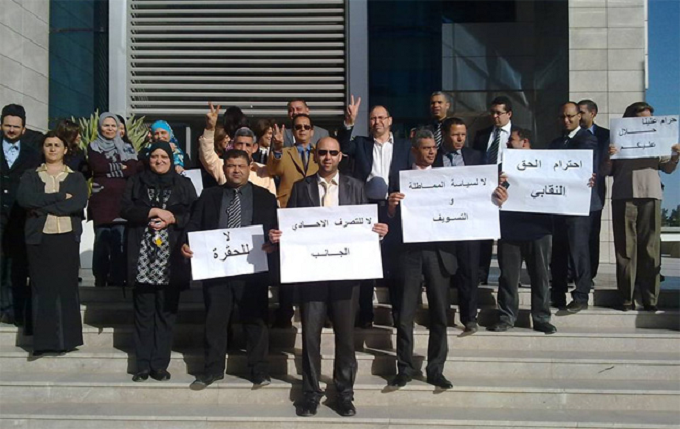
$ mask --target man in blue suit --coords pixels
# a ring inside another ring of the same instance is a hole
[[[575,313],[588,308],[588,299],[592,282],[589,243],[590,237],[591,221],[589,216],[554,215],[553,220],[554,226],[551,267],[553,281],[551,294],[553,305],[559,308],[565,307],[568,312]],[[562,126],[563,135],[550,142],[549,149],[558,150],[567,150],[584,149],[593,151],[593,172],[596,176],[600,160],[597,138],[588,131],[580,127],[581,115],[577,103],[571,101],[563,104],[560,108],[558,117]],[[576,287],[572,294],[573,301],[566,305],[567,280],[568,264],[571,259],[573,264],[574,276]],[[594,187],[591,191],[590,214],[595,211],[602,210],[603,204],[597,191]]]
[[[352,95],[345,117],[345,126],[340,129],[338,136],[342,152],[354,161],[352,176],[365,183],[365,192],[369,201],[379,205],[379,212],[384,213],[388,194],[396,191],[399,186],[399,170],[409,170],[414,161],[410,141],[403,139],[395,138],[391,131],[392,119],[388,110],[383,106],[374,106],[369,114],[370,135],[351,138],[354,125],[361,101],[360,96],[356,101]],[[372,301],[374,280],[363,281],[360,289],[358,325],[363,328],[370,328],[373,320],[373,308]],[[388,236],[383,242],[383,265],[387,285],[390,291],[391,300],[395,313],[398,306],[390,275],[394,270],[390,262],[395,260],[393,253],[395,246],[392,237]]]

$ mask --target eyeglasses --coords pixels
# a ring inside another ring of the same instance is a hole
[[[317,152],[319,156],[324,156],[330,153],[330,155],[334,157],[339,155],[340,151],[336,150],[328,150],[319,149]]]
[[[371,117],[368,119],[372,122],[376,121],[375,122],[379,121],[382,122],[389,118],[389,116],[378,116],[376,117]]]
[[[508,113],[509,112],[504,112],[491,110],[489,111],[490,115],[495,116],[501,116]]]
[[[304,129],[305,130],[311,130],[312,128],[312,126],[307,124],[299,124],[294,126],[295,130],[299,131]]]

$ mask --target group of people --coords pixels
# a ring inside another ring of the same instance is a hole
[[[278,249],[283,232],[278,229],[277,209],[377,204],[379,217],[372,230],[380,237],[385,278],[381,281],[388,287],[397,337],[397,375],[388,383],[393,389],[405,386],[419,371],[413,357],[414,320],[423,284],[428,297],[429,333],[426,381],[445,390],[453,385],[444,375],[450,286],[457,287],[463,336],[477,333],[478,284],[487,282],[493,242],[488,240],[404,244],[402,237],[401,203],[407,196],[399,190],[399,171],[490,164],[499,166],[499,185],[490,196],[499,208],[511,195],[502,172],[504,155],[508,149],[532,149],[532,133],[513,124],[512,100],[502,96],[491,101],[488,115],[494,124],[469,139],[465,120],[449,116],[451,101],[448,94],[439,91],[430,96],[431,123],[415,130],[410,140],[395,137],[391,131],[393,120],[386,106],[373,106],[369,112],[370,136],[352,135],[362,99],[352,97],[336,137],[315,124],[307,103],[300,98],[288,102],[289,126],[262,119],[252,122],[236,107],[227,108],[220,123],[220,106],[209,105],[204,132],[199,139],[199,161],[215,186],[206,186],[200,196],[183,172],[187,161],[168,122],[158,121],[151,126],[152,140],[138,152],[127,138],[124,120],[108,112],[100,116],[98,138],[81,149],[78,125],[66,120],[43,136],[37,150],[26,141],[26,115],[22,106],[8,105],[2,109],[2,321],[22,323],[34,336],[34,353],[67,352],[83,344],[78,291],[79,245],[85,208],[95,230],[93,268],[96,286],[127,284],[133,288],[136,368],[132,381],[167,380],[174,325],[181,291],[189,287],[193,252],[187,238],[189,232],[262,225],[267,239],[263,247],[269,258],[269,272],[202,280],[205,309],[205,369],[190,386],[199,391],[224,377],[229,325],[236,308],[245,334],[250,378],[256,387],[271,383],[268,371],[269,286],[279,286],[279,303],[272,326],[290,328],[296,304],[299,308],[302,327],[302,399],[297,405],[298,416],[313,416],[324,393],[320,388],[322,327],[332,325],[335,335],[334,384],[338,394],[337,412],[345,417],[355,415],[353,388],[357,367],[353,339],[355,325],[366,328],[372,326],[373,281],[333,281],[280,285]],[[613,161],[608,130],[595,124],[597,105],[589,100],[564,103],[557,111],[563,133],[547,146],[555,150],[592,149],[593,174],[589,217],[500,211],[498,321],[487,329],[501,333],[514,327],[519,313],[518,287],[522,263],[526,263],[531,283],[531,315],[533,330],[553,334],[550,305],[575,313],[588,308],[588,298],[598,266],[600,226],[607,174],[613,176],[612,203],[618,286],[623,310],[635,309],[633,293],[638,286],[644,310],[655,312],[659,288],[661,187],[658,171],[673,172],[680,156],[680,143],[667,157]],[[650,116],[654,109],[643,101],[629,106],[624,116]],[[566,302],[569,276],[575,283],[571,302]]]

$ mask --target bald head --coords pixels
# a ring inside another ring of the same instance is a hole
[[[319,175],[324,178],[332,177],[337,173],[339,164],[342,158],[342,155],[339,142],[335,138],[329,137],[324,137],[318,141],[315,151],[315,156],[316,160],[319,165]]]

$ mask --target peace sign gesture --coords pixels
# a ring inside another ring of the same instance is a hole
[[[279,151],[283,148],[284,138],[285,125],[283,125],[279,128],[278,124],[274,124],[272,140],[272,145],[273,143],[274,150]]]
[[[206,115],[206,130],[214,130],[218,121],[219,113],[221,106],[219,105],[214,109],[212,102],[209,102],[209,111]]]
[[[355,104],[354,95],[351,95],[351,102],[347,106],[345,116],[345,124],[348,126],[353,126],[355,122],[359,109],[361,102],[361,97],[358,97]]]

